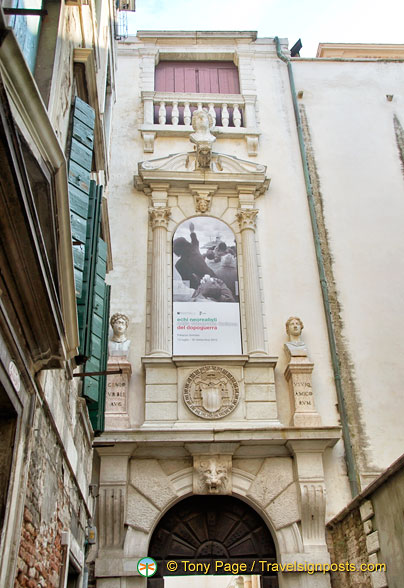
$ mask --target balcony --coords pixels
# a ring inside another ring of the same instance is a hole
[[[193,131],[191,123],[192,115],[195,110],[204,108],[211,114],[215,123],[212,133],[218,138],[246,138],[248,156],[256,156],[258,151],[258,139],[260,134],[257,128],[255,107],[256,95],[226,94],[208,94],[163,92],[143,91],[141,94],[144,107],[144,121],[140,128],[144,143],[144,152],[149,153],[154,152],[154,142],[156,137],[188,137]]]

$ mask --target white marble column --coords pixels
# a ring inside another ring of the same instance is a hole
[[[165,356],[170,355],[169,344],[168,313],[168,276],[167,253],[167,228],[171,212],[169,208],[165,207],[149,208],[149,216],[153,232],[152,255],[151,290],[151,326],[150,349],[149,355],[158,356]]]
[[[243,275],[245,298],[244,302],[245,308],[247,335],[247,353],[250,355],[266,355],[265,346],[263,320],[260,286],[255,237],[255,221],[258,210],[254,209],[239,209],[237,215],[241,233],[243,261]]]

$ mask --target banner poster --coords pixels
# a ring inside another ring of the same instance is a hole
[[[238,355],[242,353],[241,342],[238,273],[237,268],[237,251],[234,233],[226,224],[216,218],[199,216],[186,220],[178,226],[173,238],[173,355]]]

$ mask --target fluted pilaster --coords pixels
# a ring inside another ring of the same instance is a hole
[[[246,323],[247,333],[247,353],[250,355],[260,355],[265,354],[265,346],[263,320],[259,278],[255,237],[255,220],[258,213],[257,209],[239,209],[237,215],[241,233],[243,260],[243,267],[245,302]]]
[[[171,212],[169,208],[158,207],[149,209],[149,216],[153,232],[152,264],[151,285],[151,330],[150,355],[170,355],[168,336],[168,299],[167,295],[168,289],[167,245],[167,228]]]

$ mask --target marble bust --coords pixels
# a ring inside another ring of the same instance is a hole
[[[197,157],[197,161],[200,168],[208,168],[210,165],[212,150],[212,146],[217,137],[211,134],[211,130],[214,126],[213,116],[204,109],[194,111],[192,118],[192,124],[194,131],[190,136],[190,141],[196,145]]]
[[[301,338],[301,334],[304,327],[303,323],[300,318],[291,316],[286,322],[286,332],[289,337],[289,341],[285,345],[291,356],[295,357],[302,356],[307,356],[307,348],[305,342]]]
[[[111,356],[127,357],[129,352],[130,342],[126,334],[129,323],[129,320],[127,316],[121,313],[115,313],[110,320],[110,324],[113,330],[113,334],[109,342],[108,348],[110,357]]]

